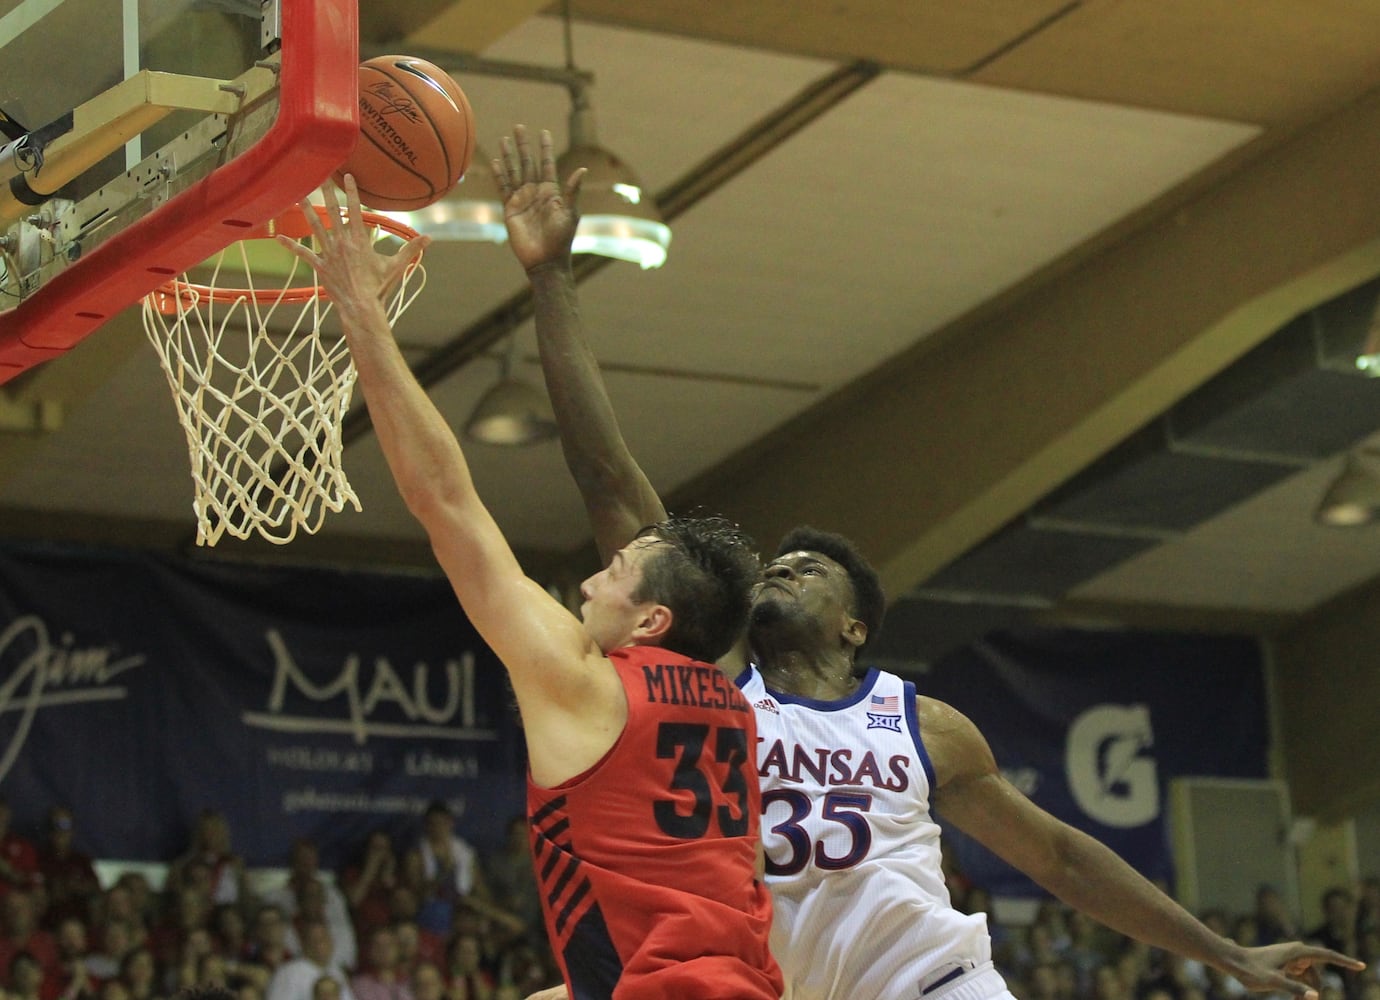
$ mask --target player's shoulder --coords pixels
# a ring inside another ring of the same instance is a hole
[[[945,702],[923,695],[916,695],[916,706],[919,729],[940,785],[945,784],[950,777],[976,770],[988,770],[992,765],[990,748],[975,724],[965,714]]]
[[[917,693],[915,700],[918,719],[922,725],[931,730],[945,731],[960,727],[964,724],[973,725],[964,714],[949,704],[933,697]]]

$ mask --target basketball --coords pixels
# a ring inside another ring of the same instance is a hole
[[[420,209],[444,197],[458,183],[470,163],[475,144],[475,124],[472,109],[463,91],[449,75],[427,60],[400,55],[374,57],[361,64],[359,72],[360,135],[349,158],[333,177],[341,185],[345,172],[354,175],[362,203],[371,209],[405,211]]]

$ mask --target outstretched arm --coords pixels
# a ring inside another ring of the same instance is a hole
[[[927,697],[917,698],[921,727],[936,775],[935,808],[949,821],[1069,905],[1079,909],[1113,929],[1155,947],[1207,963],[1232,976],[1253,992],[1281,991],[1317,1000],[1316,988],[1308,980],[1315,966],[1329,963],[1356,970],[1364,964],[1336,952],[1295,942],[1247,949],[1212,932],[1099,841],[1067,825],[1038,807],[1001,776],[988,744],[971,721],[951,707]]]
[[[578,620],[525,575],[493,518],[479,498],[459,442],[406,363],[391,331],[384,304],[385,296],[427,245],[425,237],[412,241],[391,258],[375,251],[352,176],[344,178],[349,221],[342,221],[334,192],[323,190],[331,224],[325,226],[308,204],[303,206],[320,248],[318,253],[280,236],[281,243],[314,267],[341,320],[379,443],[405,503],[427,532],[439,562],[472,623],[508,669],[526,726],[535,774],[548,757],[558,771],[584,760],[586,767],[608,749],[607,733],[620,733],[626,709],[621,685]]]
[[[577,200],[584,170],[577,171],[562,190],[557,178],[551,133],[541,132],[539,162],[534,157],[525,127],[517,125],[512,139],[504,138],[501,145],[502,158],[492,164],[505,198],[505,216],[511,249],[528,274],[534,296],[536,333],[545,380],[558,424],[565,459],[585,503],[600,554],[605,563],[643,527],[666,518],[664,505],[625,444],[596,360],[584,336],[575,281],[571,266],[571,247],[578,220]]]

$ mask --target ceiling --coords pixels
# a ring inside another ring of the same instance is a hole
[[[631,447],[674,510],[702,507],[736,516],[766,544],[801,521],[852,535],[876,563],[894,600],[882,656],[910,670],[988,628],[1025,620],[1258,632],[1280,630],[1380,575],[1375,531],[1319,528],[1311,513],[1347,449],[1380,429],[1380,385],[1348,369],[1372,325],[1380,252],[1380,17],[1369,0],[966,1],[846,0],[828,4],[573,0],[575,64],[592,74],[600,141],[633,165],[669,215],[675,237],[662,270],[585,266],[581,289],[585,321]],[[130,310],[66,355],[0,388],[0,418],[45,406],[52,429],[0,431],[0,536],[194,549],[188,457],[162,373]],[[500,244],[436,244],[427,253],[429,284],[396,331],[436,402],[458,427],[498,373],[503,336],[515,328],[520,374],[539,382],[522,272]],[[532,0],[361,2],[361,48],[564,67],[562,19]],[[584,514],[554,442],[525,448],[469,447],[478,486],[533,574],[555,582],[578,578],[593,561]],[[320,532],[283,548],[225,539],[207,557],[298,559],[377,567],[431,566],[425,540],[397,497],[363,412],[351,418],[345,467],[365,509],[331,516]],[[565,134],[569,95],[550,83],[457,71],[489,151],[515,121]],[[26,3],[0,0],[0,24]]]

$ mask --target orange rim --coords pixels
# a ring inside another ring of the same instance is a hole
[[[327,298],[325,290],[321,285],[292,286],[278,289],[255,289],[211,286],[172,278],[148,294],[147,299],[158,312],[170,316],[204,301],[225,304],[246,300],[262,304],[280,303],[301,304],[316,298]],[[304,239],[314,234],[301,208],[295,205],[282,215],[246,231],[241,240],[270,239],[282,235],[295,239]],[[361,217],[368,225],[405,241],[415,239],[419,234],[406,224],[383,214],[364,210]],[[327,207],[312,205],[313,209],[323,221],[330,216]]]

